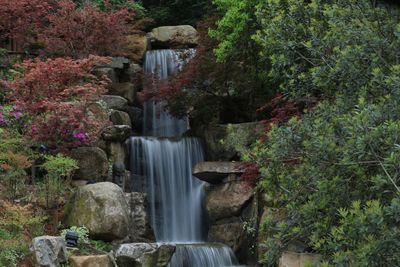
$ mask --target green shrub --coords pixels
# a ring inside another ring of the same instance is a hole
[[[287,125],[275,126],[270,132],[266,143],[259,142],[251,151],[257,160],[263,177],[259,184],[259,188],[267,193],[274,201],[274,206],[285,210],[287,215],[286,220],[270,226],[267,230],[279,229],[276,236],[277,244],[270,244],[272,248],[281,243],[281,250],[293,239],[299,239],[306,243],[310,249],[324,255],[327,261],[338,266],[347,266],[345,260],[352,261],[352,266],[397,266],[400,262],[398,256],[387,256],[394,251],[400,252],[400,243],[397,241],[400,233],[398,228],[399,200],[400,191],[398,174],[400,163],[400,147],[398,138],[400,134],[400,98],[388,97],[374,104],[366,103],[361,99],[357,108],[349,108],[344,100],[339,99],[332,103],[327,101],[321,104],[311,113],[306,115],[301,119],[292,119]],[[362,264],[369,261],[369,265]],[[265,259],[270,262],[274,260]]]
[[[72,174],[74,170],[79,169],[76,161],[72,159],[61,154],[54,155],[56,156],[49,155],[45,157],[46,161],[42,165],[43,168],[47,173],[43,182],[41,186],[42,188],[42,192],[46,200],[46,207],[48,208],[57,207],[59,202],[59,197],[63,195],[66,191],[67,187],[67,180],[70,179]]]

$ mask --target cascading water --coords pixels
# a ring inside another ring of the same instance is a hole
[[[172,137],[179,136],[187,130],[188,126],[187,118],[183,118],[179,119],[175,118],[165,111],[165,104],[161,102],[157,102],[149,101],[144,104],[144,127],[143,131],[146,136],[153,136]],[[189,49],[187,50],[155,50],[147,52],[144,65],[144,69],[146,73],[153,75],[156,79],[163,80],[167,79],[171,75],[181,70],[186,62],[195,56],[195,49]]]
[[[164,138],[144,137],[132,137],[131,144],[133,150],[140,150],[136,155],[142,156],[133,160],[135,163],[138,160],[145,165],[140,176],[145,177],[147,182],[143,187],[147,188],[148,196],[150,200],[150,215],[153,228],[158,241],[184,243],[202,240],[202,233],[200,225],[202,224],[201,216],[202,185],[200,181],[192,177],[192,166],[197,163],[203,160],[203,152],[200,144],[198,140],[194,138],[185,138],[178,140],[173,140]]]
[[[132,176],[135,191],[146,191],[149,197],[150,215],[153,228],[158,242],[178,243],[176,252],[171,261],[169,267],[212,267],[233,266],[237,263],[232,251],[229,247],[222,245],[209,244],[205,243],[202,216],[203,189],[204,183],[192,176],[192,169],[195,164],[204,160],[202,148],[198,138],[181,138],[181,136],[188,128],[187,118],[179,119],[173,117],[165,111],[163,103],[149,102],[145,104],[144,132],[148,137],[132,137],[130,141],[131,166]],[[145,61],[145,72],[155,75],[160,79],[165,79],[170,75],[180,70],[187,60],[194,56],[194,50],[179,51],[171,50],[154,50],[147,53]]]

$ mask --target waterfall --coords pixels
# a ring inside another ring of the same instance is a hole
[[[203,193],[201,181],[192,176],[192,169],[193,165],[203,160],[203,152],[199,141],[194,138],[185,138],[178,140],[174,140],[162,138],[146,137],[131,137],[131,143],[133,154],[140,157],[133,160],[134,163],[143,163],[144,166],[136,166],[137,170],[141,170],[141,173],[135,173],[137,177],[146,177],[146,182],[142,185],[140,189],[147,188],[148,195],[150,200],[150,215],[157,241],[182,243],[202,241],[202,205]]]
[[[170,266],[177,267],[219,267],[238,266],[236,259],[232,251],[229,247],[223,245],[217,244],[190,244],[188,245],[178,245],[175,253],[171,260]]]
[[[188,118],[183,118],[179,119],[172,117],[169,113],[165,111],[165,103],[150,101],[144,104],[144,134],[148,136],[152,136],[173,137],[182,135],[188,128]],[[182,69],[185,63],[189,61],[195,54],[195,49],[189,49],[185,50],[154,50],[146,53],[144,68],[145,72],[154,76],[160,80],[166,80],[170,75],[174,74]]]
[[[198,139],[181,137],[188,127],[187,118],[179,119],[172,116],[165,111],[165,103],[146,102],[144,108],[144,137],[131,137],[130,142],[130,167],[132,175],[134,191],[143,191],[148,193],[151,222],[158,242],[164,242],[177,244],[177,249],[168,267],[210,267],[237,266],[237,261],[232,251],[228,246],[205,243],[204,226],[202,210],[204,182],[192,176],[192,169],[195,164],[204,160],[203,150]],[[194,54],[194,49],[182,51],[170,50],[156,50],[147,52],[144,66],[146,72],[155,75],[160,79],[165,79],[170,75],[179,71],[183,66]]]

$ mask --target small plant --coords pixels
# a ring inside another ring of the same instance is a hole
[[[45,157],[46,162],[41,165],[47,173],[45,177],[44,182],[42,185],[44,194],[45,192],[46,206],[47,208],[56,207],[58,206],[58,198],[66,191],[65,180],[70,179],[72,174],[74,170],[79,169],[76,161],[72,159],[61,154],[57,154],[56,156],[49,155]]]
[[[90,244],[97,250],[99,251],[108,252],[112,250],[112,248],[111,244],[105,242],[101,240],[90,240]]]

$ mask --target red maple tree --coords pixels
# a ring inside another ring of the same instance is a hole
[[[105,93],[108,82],[106,78],[100,79],[90,73],[99,64],[109,62],[108,58],[93,56],[88,57],[90,58],[80,60],[64,59],[65,58],[49,59],[44,61],[38,60],[33,60],[24,61],[19,67],[22,75],[14,81],[8,82],[7,85],[11,91],[10,102],[31,115],[31,122],[27,128],[28,132],[35,141],[47,144],[53,148],[66,148],[81,145],[87,145],[96,140],[102,128],[108,122],[91,115],[87,107],[89,102],[96,101],[100,95]]]

